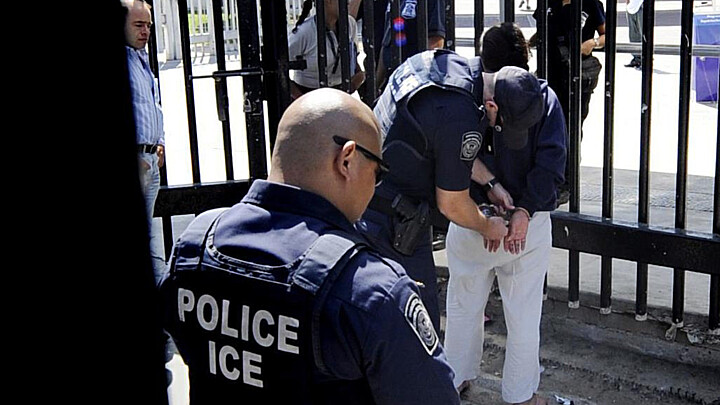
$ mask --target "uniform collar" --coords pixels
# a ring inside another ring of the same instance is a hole
[[[318,195],[295,186],[263,180],[255,180],[241,202],[255,205],[272,210],[293,213],[299,215],[313,217],[347,231],[353,232],[354,228],[341,211],[324,198]]]

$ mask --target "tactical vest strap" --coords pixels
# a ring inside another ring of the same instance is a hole
[[[221,214],[229,208],[225,207],[206,211],[195,218],[183,233],[181,237],[177,240],[173,249],[172,259],[175,264],[170,266],[171,272],[176,269],[193,269],[199,266],[204,253],[205,244],[209,230],[217,220]]]
[[[313,245],[293,276],[293,283],[299,286],[315,296],[312,317],[312,340],[313,353],[316,367],[323,373],[328,374],[322,355],[322,348],[320,342],[320,321],[323,305],[332,286],[341,273],[346,264],[365,246],[365,242],[348,234],[331,232],[320,236]]]

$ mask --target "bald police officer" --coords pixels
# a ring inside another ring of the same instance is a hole
[[[364,211],[373,194],[376,182],[388,169],[380,156],[379,127],[370,109],[347,94],[333,89],[318,89],[298,98],[286,111],[280,122],[268,181],[256,180],[242,201],[231,208],[214,210],[199,215],[174,245],[170,274],[162,287],[167,305],[166,323],[190,371],[190,394],[192,403],[226,403],[231,400],[247,403],[341,404],[459,404],[459,398],[452,381],[453,375],[415,284],[398,264],[373,251],[352,225]]]
[[[541,119],[543,107],[536,79],[528,72],[514,68],[506,68],[495,74],[493,82],[483,83],[481,58],[466,59],[449,50],[430,50],[411,56],[394,71],[374,110],[380,123],[383,139],[383,155],[393,169],[378,187],[360,225],[363,232],[387,255],[392,255],[422,287],[421,295],[436,330],[440,328],[440,315],[435,267],[432,251],[429,212],[435,207],[453,223],[478,232],[490,240],[500,240],[509,232],[503,219],[498,217],[484,217],[469,194],[473,163],[481,146],[485,130],[492,125],[499,132],[498,141],[514,149],[523,147],[527,139],[527,129]],[[493,97],[484,98],[485,86],[494,88]]]

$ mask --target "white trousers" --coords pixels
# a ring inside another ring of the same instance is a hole
[[[507,340],[502,382],[502,396],[504,401],[512,403],[522,402],[530,399],[539,386],[540,373],[539,364],[539,331],[542,308],[542,293],[545,274],[548,269],[552,242],[550,212],[536,212],[529,223],[525,250],[518,256],[504,251],[502,244],[497,252],[491,253],[483,247],[483,235],[451,223],[446,240],[448,263],[450,277],[447,292],[447,325],[444,345],[449,362],[455,372],[455,386],[477,377],[483,353],[484,329],[484,312],[495,275],[497,275],[507,329]]]

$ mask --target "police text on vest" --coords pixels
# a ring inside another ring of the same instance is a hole
[[[239,318],[237,314],[237,309],[233,307],[234,316],[230,316],[231,301],[223,299],[219,301],[210,294],[203,294],[196,300],[195,293],[188,289],[178,288],[178,317],[181,322],[192,322],[193,317],[205,331],[217,333],[219,327],[220,334],[247,342],[253,342],[263,348],[273,347],[279,351],[294,354],[299,354],[297,330],[301,324],[298,319],[282,315],[276,316],[266,310],[261,309],[253,312],[248,305],[241,305]],[[232,346],[226,345],[218,348],[215,341],[208,340],[209,367],[210,373],[217,374],[218,368],[224,377],[231,380],[239,380],[241,373],[243,383],[262,388],[262,355],[245,350],[240,353]],[[241,370],[228,363],[240,361]]]

